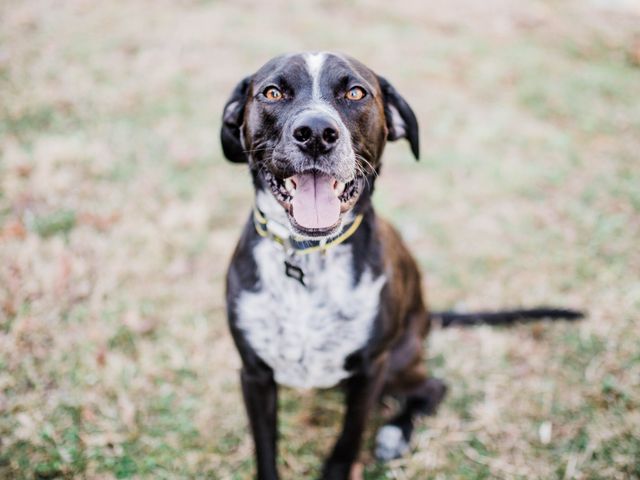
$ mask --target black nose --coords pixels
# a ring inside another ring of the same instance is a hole
[[[320,115],[316,113],[304,115],[296,121],[293,130],[293,137],[296,144],[305,152],[315,154],[329,152],[334,146],[339,138],[338,126],[332,118],[325,115]]]

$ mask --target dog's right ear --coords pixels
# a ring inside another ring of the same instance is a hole
[[[250,76],[245,78],[236,86],[231,95],[224,108],[220,138],[223,151],[226,158],[230,161],[236,163],[246,163],[248,160],[241,139],[241,129],[244,119],[244,111],[252,78]]]

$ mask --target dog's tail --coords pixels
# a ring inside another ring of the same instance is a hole
[[[464,313],[459,313],[451,311],[437,312],[430,312],[432,318],[444,328],[456,326],[495,325],[501,326],[510,325],[518,322],[527,323],[546,319],[553,320],[565,320],[572,321],[580,319],[584,317],[583,312],[577,310],[548,307],[542,307],[530,309],[519,309],[500,311],[483,311]]]

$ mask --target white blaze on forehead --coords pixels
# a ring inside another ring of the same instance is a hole
[[[321,97],[320,78],[325,61],[328,55],[325,51],[320,53],[308,53],[304,54],[304,58],[307,65],[307,69],[312,81],[312,102],[308,105],[308,109],[321,111],[330,115],[334,120],[339,121],[339,116],[335,108],[328,102]],[[341,133],[345,133],[343,130]]]
[[[326,58],[326,53],[310,53],[305,55],[305,60],[307,64],[308,70],[312,80],[312,96],[315,100],[319,100],[321,98],[320,87],[319,81],[322,67]]]
[[[352,146],[350,133],[341,119],[340,114],[328,99],[323,99],[321,95],[320,82],[321,75],[326,59],[334,54],[323,52],[318,53],[305,53],[303,57],[307,66],[307,69],[312,81],[312,93],[311,100],[306,106],[305,111],[315,111],[325,113],[334,119],[338,126],[341,140],[337,148],[339,157],[346,160],[339,162],[338,169],[347,169],[342,176],[346,178],[353,178],[353,171],[356,161]]]

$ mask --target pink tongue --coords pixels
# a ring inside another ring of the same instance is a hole
[[[311,173],[298,175],[292,177],[296,184],[296,190],[292,202],[292,214],[298,224],[304,228],[313,229],[325,229],[334,225],[338,222],[340,213],[340,202],[333,191],[333,187],[334,179],[330,176],[318,173],[316,174]]]

